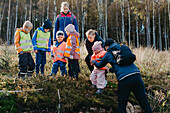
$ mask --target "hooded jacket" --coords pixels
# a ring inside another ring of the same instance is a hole
[[[124,78],[137,73],[141,73],[140,72],[137,66],[133,63],[129,65],[123,66],[118,65],[116,62],[116,60],[112,53],[113,50],[118,49],[119,51],[120,47],[120,44],[116,43],[112,43],[114,44],[110,45],[107,51],[107,52],[100,62],[98,64],[96,61],[92,61],[98,69],[99,68],[106,66],[107,63],[110,63],[112,66],[112,68],[108,70],[111,72],[116,74],[117,78],[118,81],[123,80],[121,79],[125,79]]]
[[[51,51],[50,47],[51,49],[51,36],[49,37],[48,44],[48,49],[42,48],[38,48],[37,45],[37,40],[36,42],[37,37],[37,33],[38,33],[37,30],[40,30],[43,32],[45,32],[43,27],[38,27],[40,28],[36,28],[38,29],[36,30],[35,30],[32,40],[33,47],[34,51],[37,50],[47,51],[50,52]],[[48,32],[50,32],[49,30]]]

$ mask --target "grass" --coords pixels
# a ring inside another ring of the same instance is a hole
[[[2,100],[3,101],[5,96],[13,101],[7,101],[13,103],[8,106],[13,105],[14,112],[68,112],[117,112],[117,94],[116,96],[117,83],[115,75],[111,73],[107,73],[108,84],[104,91],[103,95],[96,95],[94,92],[97,90],[91,88],[91,83],[89,80],[90,72],[87,68],[84,59],[87,54],[84,46],[81,46],[81,59],[79,60],[81,71],[79,75],[79,81],[73,81],[68,78],[63,78],[60,74],[60,70],[55,77],[51,78],[39,76],[31,79],[27,77],[24,81],[17,78],[18,68],[18,60],[16,51],[13,46],[6,47],[2,44],[0,52],[0,89],[5,92],[0,94],[4,96],[0,96],[0,104]],[[155,50],[141,47],[133,50],[137,57],[135,63],[139,68],[141,70],[141,74],[146,86],[146,89],[152,93],[150,96],[153,96],[158,99],[152,99],[154,98],[149,99],[152,106],[155,112],[168,112],[169,98],[169,91],[168,87],[169,83],[170,67],[169,63],[170,61],[170,54],[167,50],[162,52]],[[48,75],[51,73],[52,64],[52,60],[47,53],[47,62],[45,68],[45,74]],[[132,93],[129,100],[133,105],[138,104]],[[9,93],[6,91],[24,91],[19,93],[15,92]],[[5,107],[5,105],[1,105],[0,110]],[[33,59],[35,57],[32,52]],[[160,96],[163,99],[159,100]],[[8,108],[5,110],[9,112]],[[10,98],[14,96],[16,98]],[[43,90],[36,90],[41,89]]]

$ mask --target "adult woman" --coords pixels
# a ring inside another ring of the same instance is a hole
[[[86,34],[87,40],[86,38],[85,43],[88,54],[85,59],[86,63],[87,64],[90,71],[92,72],[94,67],[92,66],[90,62],[92,54],[93,54],[92,47],[94,43],[94,42],[98,41],[102,41],[102,46],[104,49],[104,43],[103,39],[99,36],[96,30],[91,29],[87,31]]]
[[[78,32],[78,26],[76,18],[69,10],[69,4],[66,2],[62,2],[61,4],[61,8],[60,13],[57,17],[55,24],[54,37],[55,40],[56,38],[56,32],[59,30],[63,31],[65,36],[64,42],[65,40],[66,42],[67,37],[68,37],[64,30],[65,27],[69,24],[73,24],[74,25],[77,32]]]

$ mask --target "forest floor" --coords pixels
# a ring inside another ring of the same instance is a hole
[[[30,78],[25,78],[25,80],[20,79],[17,77],[18,69],[18,61],[16,52],[13,46],[7,47],[2,45],[0,51],[0,111],[2,113],[4,112],[13,113],[17,112],[22,113],[24,112],[51,113],[59,112],[63,113],[82,112],[90,113],[95,112],[95,113],[102,112],[111,112],[115,113],[118,111],[117,107],[118,103],[117,94],[117,84],[116,77],[113,73],[108,73],[107,76],[108,84],[104,90],[103,94],[99,95],[95,94],[96,89],[91,88],[91,83],[89,79],[90,73],[85,63],[84,59],[86,55],[86,51],[82,45],[81,52],[81,59],[79,60],[81,71],[79,74],[79,80],[77,81],[70,80],[69,77],[63,78],[58,71],[57,76],[50,77],[46,76],[50,74],[52,66],[52,61],[49,54],[47,57],[47,63],[45,69],[45,76],[34,76]],[[170,53],[166,51],[162,52],[155,50],[141,47],[137,49],[133,49],[133,51],[136,55],[137,59],[135,63],[141,71],[141,76],[144,81],[149,101],[154,112],[161,112],[168,113],[169,111],[168,107],[170,103],[168,98],[170,93],[169,87],[170,63],[169,65],[170,57]],[[135,110],[135,106],[139,104],[138,103],[135,98],[133,94],[131,94],[129,100]],[[130,112],[134,110],[129,107]],[[33,53],[33,57],[35,57]],[[110,65],[107,66],[110,67]]]

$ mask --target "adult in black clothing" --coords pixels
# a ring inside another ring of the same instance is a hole
[[[94,43],[94,42],[98,41],[102,41],[102,45],[103,49],[105,46],[104,45],[104,41],[98,34],[96,30],[91,29],[86,32],[86,35],[87,39],[86,37],[85,43],[88,54],[85,59],[87,65],[90,71],[92,72],[94,68],[93,64],[92,66],[90,62],[92,54],[93,54],[92,47]]]

